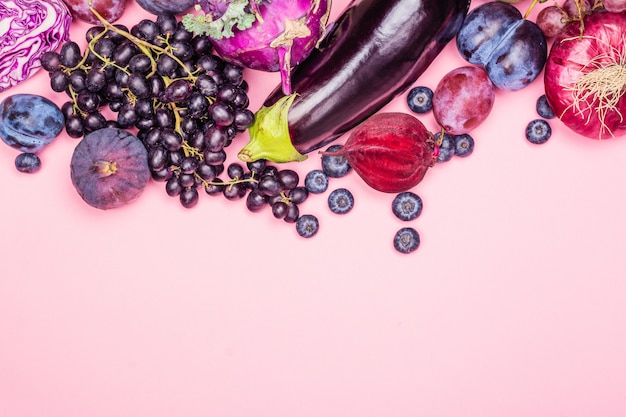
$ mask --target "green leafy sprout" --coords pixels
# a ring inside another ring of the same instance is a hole
[[[245,30],[251,27],[256,20],[260,19],[258,12],[258,5],[262,0],[216,0],[217,2],[228,1],[228,5],[226,10],[219,18],[215,18],[212,14],[205,12],[199,4],[195,6],[196,13],[190,13],[183,16],[182,21],[185,28],[196,35],[206,35],[216,40],[227,38],[234,36],[234,29],[240,30]]]

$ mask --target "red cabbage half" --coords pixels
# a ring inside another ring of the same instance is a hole
[[[72,18],[70,12],[62,0],[1,0],[0,5],[0,93],[28,78],[41,68],[40,58],[46,52],[55,50],[63,43],[69,39],[69,29]]]
[[[280,71],[284,94],[291,94],[290,71],[310,54],[324,34],[331,6],[331,0],[197,0],[196,10],[201,14],[189,14],[183,17],[183,23],[187,29],[197,34],[206,34],[211,38],[216,52],[225,60],[236,65],[257,70],[271,72]]]

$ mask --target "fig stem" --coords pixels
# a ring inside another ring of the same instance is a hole
[[[117,163],[114,161],[99,160],[94,163],[93,172],[97,173],[102,177],[107,177],[115,174],[117,170]]]

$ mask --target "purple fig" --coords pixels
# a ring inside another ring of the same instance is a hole
[[[151,176],[148,164],[148,156],[146,148],[138,138],[125,130],[117,128],[104,128],[92,132],[87,135],[79,142],[74,151],[70,163],[72,183],[85,202],[96,208],[104,210],[123,206],[135,200],[141,195]]]

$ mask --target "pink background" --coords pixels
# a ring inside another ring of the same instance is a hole
[[[412,223],[422,236],[421,248],[409,255],[397,254],[390,243],[396,230],[406,225],[393,217],[389,207],[393,196],[372,191],[355,175],[331,181],[331,188],[349,187],[357,200],[353,211],[344,217],[330,214],[323,196],[311,197],[301,208],[321,218],[319,235],[309,241],[298,237],[293,226],[274,219],[268,209],[252,215],[241,202],[203,196],[198,206],[188,211],[166,195],[162,183],[151,183],[138,201],[125,208],[104,212],[84,204],[69,181],[69,162],[76,140],[63,135],[41,153],[44,168],[34,176],[18,173],[12,164],[17,151],[2,145],[0,160],[3,196],[0,208],[0,417],[311,417],[315,416],[560,417],[626,417],[626,289],[624,263],[626,244],[625,139],[596,142],[575,135],[557,121],[553,121],[554,136],[543,146],[530,145],[522,136],[526,123],[536,117],[534,103],[544,87],[541,79],[517,93],[498,92],[494,110],[485,123],[472,133],[477,143],[473,156],[436,166],[415,189],[425,202],[422,215]],[[417,83],[434,88],[443,74],[463,64],[452,42]],[[278,81],[277,75],[246,71],[254,111]],[[43,72],[0,96],[23,92],[44,94],[61,105],[66,97],[48,89],[47,73]],[[133,24],[148,14],[131,1],[120,23]],[[307,161],[292,166],[303,175],[320,164],[314,153]],[[72,37],[81,42],[88,24],[74,23]],[[384,110],[407,111],[404,94]],[[248,138],[244,135],[229,148],[231,160]],[[348,1],[334,0],[333,17],[339,14]],[[430,129],[437,129],[431,115],[419,117]]]

